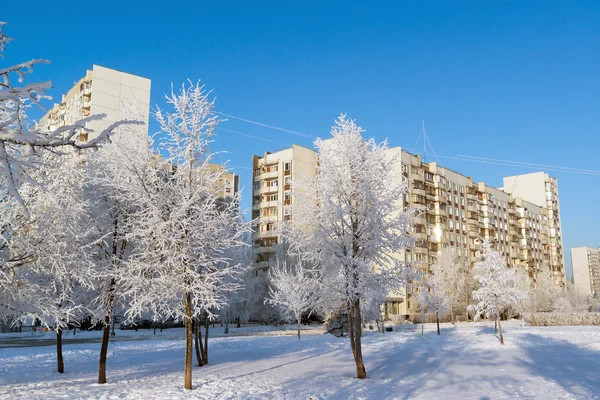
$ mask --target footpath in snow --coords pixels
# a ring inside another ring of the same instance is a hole
[[[0,399],[58,398],[85,399],[355,399],[600,399],[600,327],[521,327],[520,323],[512,322],[504,325],[506,346],[502,346],[494,335],[493,324],[443,324],[442,336],[436,336],[435,325],[426,325],[425,335],[421,335],[419,328],[411,330],[403,326],[402,331],[381,333],[365,332],[363,350],[368,380],[354,379],[355,370],[348,339],[324,334],[306,335],[300,340],[293,336],[254,336],[216,337],[210,340],[209,366],[194,368],[194,391],[183,391],[183,331],[162,332],[167,337],[155,338],[145,330],[146,340],[125,341],[110,343],[107,374],[109,385],[95,385],[99,347],[98,343],[75,343],[64,346],[65,374],[55,373],[54,347],[0,348]]]

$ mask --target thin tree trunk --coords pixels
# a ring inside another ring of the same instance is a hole
[[[58,328],[56,330],[56,339],[57,361],[57,371],[60,373],[64,373],[64,365],[62,349],[62,329]]]
[[[497,325],[498,317],[496,314],[495,319],[495,333],[497,333]]]
[[[197,335],[197,339],[199,346],[200,355],[199,360],[199,366],[203,366],[202,360],[201,362],[204,352],[204,346],[202,338],[202,333],[201,326],[203,326],[204,325],[200,323],[200,319],[197,320],[198,325],[197,332],[196,330]]]
[[[106,370],[107,354],[110,335],[110,315],[106,315],[103,330],[103,334],[101,348],[99,365],[98,378],[98,384],[104,384],[107,382],[106,377]]]
[[[201,335],[200,329],[199,324],[200,326],[200,321],[196,318],[193,325],[194,327],[194,340],[196,356],[199,368],[203,365],[202,362],[202,357],[200,349],[201,339],[199,338],[199,334]]]
[[[239,328],[241,327],[241,320],[239,316],[237,318],[237,323],[236,327]]]
[[[192,318],[191,295],[189,292],[186,292],[184,302],[185,319],[186,339],[185,357],[184,372],[184,388],[191,390],[192,388],[192,357],[193,359],[192,346],[193,333],[192,326]]]
[[[77,327],[75,326],[74,325],[73,334],[75,337]]]
[[[100,355],[98,377],[98,383],[103,384],[107,383],[106,374],[106,368],[108,345],[109,345],[110,331],[111,316],[114,305],[114,295],[116,282],[114,278],[110,282],[108,297],[109,308],[105,317],[102,341]]]
[[[440,331],[439,316],[439,312],[436,312],[436,316],[437,328],[437,335],[440,335]]]
[[[354,360],[356,363],[356,377],[359,379],[367,379],[367,371],[363,363],[362,356],[362,331],[360,327],[361,318],[360,317],[360,300],[356,299],[358,300],[354,300],[354,343],[355,341],[354,347],[355,351],[354,356]]]
[[[504,345],[503,334],[502,335],[501,321],[499,317],[498,318],[498,322],[499,332],[500,342],[503,346]]]
[[[208,315],[205,320],[205,328],[204,343],[202,355],[203,361],[203,365],[209,364],[208,363],[208,347],[209,327],[209,322]]]
[[[297,320],[297,334],[299,340],[301,338],[300,333],[301,316],[302,315],[298,315]]]

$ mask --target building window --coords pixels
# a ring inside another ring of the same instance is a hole
[[[284,171],[289,171],[291,168],[291,162],[285,162],[284,165]]]

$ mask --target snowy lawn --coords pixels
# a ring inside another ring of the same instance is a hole
[[[324,334],[305,335],[300,341],[293,336],[218,337],[211,340],[208,366],[194,368],[194,391],[183,391],[183,336],[111,343],[108,361],[108,385],[95,385],[99,347],[96,343],[68,344],[64,349],[66,374],[55,373],[54,347],[0,348],[0,399],[38,398],[101,399],[124,398],[147,399],[308,399],[406,399],[410,398],[433,399],[589,399],[600,398],[600,327],[521,327],[519,323],[509,322],[504,325],[506,345],[501,347],[493,332],[493,324],[460,324],[456,327],[444,323],[441,337],[435,334],[435,324],[426,325],[425,335],[420,335],[420,327],[382,334],[371,332],[365,334],[363,350],[368,379],[363,381],[354,378],[355,368],[347,338],[340,339]]]

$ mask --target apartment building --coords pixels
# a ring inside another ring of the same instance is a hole
[[[426,272],[435,264],[443,249],[453,249],[472,265],[477,261],[482,240],[487,239],[493,243],[494,248],[505,257],[510,267],[523,268],[529,275],[534,286],[538,275],[542,271],[550,269],[557,284],[562,287],[566,284],[563,258],[557,180],[543,173],[519,175],[504,178],[504,188],[494,188],[483,182],[474,182],[471,177],[443,167],[435,162],[424,162],[419,155],[414,155],[397,147],[389,149],[390,156],[394,154],[398,171],[408,181],[409,191],[401,201],[404,206],[416,209],[418,213],[414,221],[414,236],[417,240],[414,248],[396,255],[399,259],[407,261]],[[298,146],[260,157],[254,156],[253,217],[261,219],[254,235],[254,248],[257,268],[267,268],[274,260],[275,251],[270,247],[278,242],[277,223],[282,220],[288,220],[292,217],[286,208],[293,200],[286,180],[287,176],[315,175],[315,151]],[[412,304],[404,292],[389,293],[386,309],[388,314],[408,314]],[[292,172],[287,169],[295,167]]]
[[[72,124],[90,115],[105,114],[105,119],[87,122],[87,132],[82,133],[79,139],[84,140],[92,139],[113,123],[124,118],[123,109],[129,107],[135,103],[140,112],[143,121],[148,122],[151,84],[149,79],[96,65],[91,70],[87,70],[85,76],[80,79],[67,93],[63,95],[60,103],[56,103],[38,122],[38,126],[42,129],[52,131],[64,126]]]
[[[589,295],[596,297],[600,297],[600,249],[596,249],[587,247],[578,247],[574,248],[571,248],[571,260],[572,264],[574,288],[582,294]]]
[[[316,151],[296,144],[290,148],[281,150],[273,153],[265,152],[263,156],[253,155],[252,216],[253,220],[258,219],[252,236],[253,250],[253,256],[255,260],[255,267],[260,270],[265,270],[274,265],[275,259],[275,245],[280,244],[280,236],[277,230],[278,222],[291,220],[291,208],[293,200],[291,193],[291,182],[301,177],[314,177],[316,173],[315,165],[316,159]]]
[[[219,180],[218,191],[220,195],[223,199],[233,199],[235,195],[239,190],[239,175],[236,175],[232,172],[227,171],[223,165],[219,164],[209,164],[210,171],[219,172],[221,173],[221,177]]]

